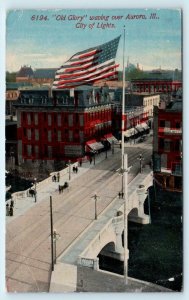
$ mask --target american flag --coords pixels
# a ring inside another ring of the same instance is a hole
[[[79,52],[74,55],[57,70],[55,75],[55,79],[53,83],[53,89],[64,89],[73,88],[82,85],[91,85],[100,80],[113,79],[113,80],[117,79],[117,73],[116,68],[120,65],[115,63],[115,58],[120,38],[120,36],[112,40],[99,46],[95,47]]]

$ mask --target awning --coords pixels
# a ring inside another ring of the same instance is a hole
[[[142,124],[141,122],[141,126],[145,129],[144,130],[150,129],[151,128],[147,125],[148,124],[144,122]]]
[[[134,127],[136,128],[138,132],[143,132],[145,130],[144,127],[143,128],[141,124],[139,124],[136,126]]]
[[[129,138],[130,137],[138,133],[138,132],[135,128],[131,128],[125,131],[124,132],[124,136]]]
[[[109,140],[107,141],[111,144],[113,142],[117,144],[119,143],[117,139],[110,133],[110,134],[103,135],[105,136],[103,137],[107,140]]]
[[[130,136],[131,138],[132,134],[131,129],[127,129],[129,130],[124,131],[124,136],[129,138]]]
[[[87,142],[86,143],[86,144],[91,150],[96,151],[97,151],[104,148],[104,145],[100,142],[95,141],[97,140],[92,140]]]

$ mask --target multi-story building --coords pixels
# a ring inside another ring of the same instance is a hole
[[[18,160],[20,163],[24,160],[29,161],[47,161],[75,159],[81,157],[90,152],[100,151],[104,146],[101,141],[107,138],[110,143],[114,138],[112,135],[112,109],[107,86],[102,87],[82,86],[74,89],[66,90],[52,90],[47,88],[29,89],[21,90],[19,98],[16,105],[18,124],[17,123],[18,137]]]
[[[149,128],[148,124],[149,120],[148,113],[145,112],[143,106],[132,106],[130,107],[126,105],[125,107],[124,120],[124,133],[125,139],[126,141],[133,138],[136,138],[142,134],[147,133],[149,133],[150,126]],[[121,104],[114,104],[112,107],[112,120],[113,134],[119,139],[121,139],[121,132],[122,108]]]
[[[133,92],[137,92],[141,93],[145,92],[152,93],[164,93],[175,92],[180,88],[182,88],[182,82],[178,80],[177,81],[170,79],[162,79],[156,78],[158,79],[152,78],[154,79],[135,79],[131,80],[132,88]]]
[[[15,108],[14,106],[15,100],[16,102],[18,98],[20,93],[19,89],[28,86],[32,87],[32,84],[27,82],[8,82],[6,85],[6,115],[10,115],[14,116],[16,112],[15,113]]]
[[[31,66],[29,66],[23,65],[25,66],[21,66],[20,70],[17,72],[16,77],[16,82],[30,82],[33,77],[34,73],[33,68],[32,70]]]
[[[35,69],[33,77],[31,80],[32,83],[35,84],[43,85],[46,84],[52,85],[53,82],[55,77],[55,73],[57,69],[58,68],[42,68],[38,69]]]
[[[134,93],[126,93],[125,96],[125,111],[128,111],[131,115],[133,111],[133,115],[134,113],[133,121],[133,125],[137,125],[141,123],[145,122],[149,123],[150,128],[153,121],[153,110],[155,105],[159,106],[160,99],[160,95],[158,94],[145,92],[141,93],[136,92]],[[119,105],[121,104],[122,100],[122,91],[121,89],[117,89],[115,93],[115,102]],[[140,114],[137,113],[140,111]]]
[[[155,182],[165,189],[169,190],[173,190],[182,191],[182,100],[179,99],[169,103],[167,106],[163,103],[161,103],[160,107],[155,107],[154,112],[154,130],[153,153],[153,164],[154,176]]]

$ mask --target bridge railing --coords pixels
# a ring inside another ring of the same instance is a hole
[[[46,186],[48,186],[51,181],[52,183],[52,178],[55,174],[56,176],[58,172],[56,171],[57,172],[52,172],[49,177],[41,181],[36,183],[36,190],[38,191]],[[26,189],[28,190],[20,191],[16,192],[12,194],[12,199],[15,200],[20,198],[24,198],[29,196],[29,190],[30,188]],[[70,164],[70,167],[69,166],[65,168],[60,171],[59,170],[60,178],[64,176],[69,173],[69,168],[71,168],[78,166],[78,162],[74,162],[76,163]],[[32,189],[35,187],[31,187]]]

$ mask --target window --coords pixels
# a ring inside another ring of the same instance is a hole
[[[164,150],[166,151],[170,151],[170,140],[164,140]]]
[[[179,128],[181,127],[181,123],[180,122],[176,122],[175,127],[176,128],[180,129]]]
[[[72,141],[73,139],[73,131],[71,130],[69,130],[69,141]]]
[[[35,155],[38,159],[39,149],[39,148],[36,144],[35,149]]]
[[[84,116],[82,115],[81,114],[79,120],[80,118],[80,126],[84,126]]]
[[[159,147],[160,149],[164,149],[164,139],[160,138],[159,141]]]
[[[26,132],[27,132],[26,128],[23,128],[23,134],[25,138],[26,136]]]
[[[180,151],[180,140],[176,140],[175,143],[175,151]]]
[[[72,127],[73,125],[73,114],[69,114],[68,119],[68,123],[69,127]]]
[[[31,125],[31,117],[30,113],[27,113],[27,121],[28,125]]]
[[[50,114],[48,114],[48,125],[51,126],[52,124],[52,118]]]
[[[45,111],[43,115],[44,121],[45,123],[46,121],[46,115]]]
[[[165,120],[160,120],[159,126],[161,127],[165,127]]]
[[[31,129],[27,129],[27,136],[28,140],[31,140]]]
[[[35,129],[35,140],[38,141],[39,139],[39,130],[37,129]]]
[[[75,123],[78,124],[79,118],[78,114],[75,114]]]
[[[58,126],[61,126],[61,114],[58,114],[57,122]]]
[[[58,133],[57,140],[58,138],[58,142],[61,142],[61,131],[59,129],[57,133]]]
[[[34,115],[34,121],[35,125],[38,125],[38,114],[36,112]]]
[[[27,145],[27,155],[30,156],[31,156],[31,152],[32,148],[31,145]]]
[[[51,130],[48,130],[48,141],[51,142],[52,138]]]
[[[52,146],[48,146],[48,157],[51,158],[52,158]]]

